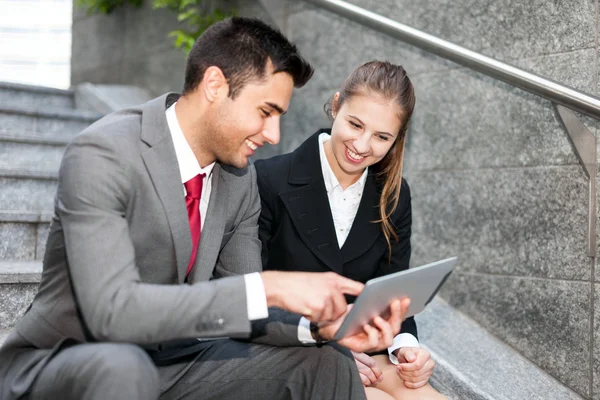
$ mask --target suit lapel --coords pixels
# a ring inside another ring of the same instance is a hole
[[[211,183],[211,191],[208,210],[205,218],[202,222],[202,232],[196,259],[190,278],[190,282],[206,281],[210,279],[212,275],[220,249],[225,223],[225,208],[226,202],[221,200],[227,198],[227,190],[228,184],[226,174],[218,163],[213,168]]]
[[[381,224],[372,222],[380,219],[379,210],[379,204],[380,194],[377,188],[375,173],[369,172],[367,178],[357,213],[348,236],[341,250],[343,263],[345,264],[367,252],[378,238],[381,233]]]
[[[179,168],[174,147],[166,120],[165,111],[168,106],[178,99],[177,95],[171,94],[162,96],[147,103],[143,108],[141,140],[146,143],[147,147],[142,153],[142,158],[157,192],[166,214],[174,245],[178,274],[178,282],[183,284],[192,249],[192,244],[186,205]]]
[[[338,273],[343,273],[342,259],[338,244],[331,212],[322,175],[318,143],[318,136],[325,131],[320,131],[312,136],[293,152],[292,157],[288,182],[293,188],[279,195],[282,200],[300,237],[311,251],[329,268]]]

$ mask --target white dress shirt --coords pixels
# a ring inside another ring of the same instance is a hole
[[[180,172],[184,197],[186,193],[185,188],[183,184],[194,177],[199,174],[204,174],[200,205],[201,225],[201,229],[204,227],[210,198],[212,183],[212,172],[215,162],[201,168],[192,150],[187,141],[177,120],[174,103],[166,111],[166,118],[173,142]],[[268,317],[268,310],[264,285],[259,272],[244,275],[246,291],[248,319],[251,320],[263,319]]]
[[[331,139],[330,135],[326,133],[322,133],[319,137],[319,152],[322,172],[332,215],[339,247],[341,249],[347,238],[357,213],[363,193],[368,172],[367,167],[358,181],[345,189],[342,188],[329,163],[324,148],[324,143]],[[395,337],[392,345],[388,349],[390,361],[395,364],[399,363],[397,358],[392,352],[402,347],[420,347],[417,339],[411,333],[400,333]],[[303,342],[309,343],[308,337],[312,339],[310,333],[308,320],[302,320],[299,329],[299,336]]]

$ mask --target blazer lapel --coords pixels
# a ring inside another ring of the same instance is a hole
[[[380,194],[377,187],[375,173],[369,173],[367,178],[357,213],[348,236],[341,250],[343,262],[345,264],[367,252],[378,238],[381,233],[381,224],[373,222],[380,219],[379,210],[379,204]]]
[[[190,282],[207,281],[212,277],[213,272],[220,249],[225,223],[225,206],[226,202],[221,200],[227,198],[227,183],[226,175],[218,163],[213,167],[211,182],[211,192],[209,202],[209,206],[204,220],[202,220],[202,231],[196,259],[193,270],[191,271]]]
[[[174,244],[179,283],[183,283],[192,250],[192,244],[186,205],[179,168],[174,147],[166,120],[165,111],[168,106],[177,100],[178,96],[174,94],[169,94],[160,97],[147,103],[143,108],[141,140],[148,146],[142,153],[142,157],[165,211]]]
[[[325,131],[321,131],[316,133],[303,143],[297,150],[293,152],[288,182],[293,188],[279,195],[289,214],[300,237],[311,251],[329,268],[338,273],[343,273],[342,258],[338,244],[331,212],[322,175],[318,143],[318,136]]]

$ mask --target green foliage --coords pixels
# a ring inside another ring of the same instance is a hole
[[[188,54],[197,38],[211,25],[230,16],[236,15],[235,9],[223,10],[219,8],[215,8],[208,5],[210,1],[202,0],[152,0],[152,8],[157,9],[166,8],[176,13],[179,22],[184,23],[185,27],[169,33],[169,37],[173,37],[175,46],[183,50]],[[109,14],[116,9],[127,4],[131,4],[138,7],[142,5],[143,0],[77,0],[77,6],[86,7],[88,14],[95,13]]]
[[[188,54],[192,47],[195,41],[209,26],[230,16],[236,15],[235,9],[223,10],[208,6],[206,1],[200,0],[153,0],[153,8],[167,8],[176,12],[177,16],[179,22],[185,23],[186,28],[173,31],[169,33],[169,36],[174,38],[174,43],[177,48],[181,48]]]
[[[131,4],[138,7],[142,5],[143,0],[76,0],[76,4],[80,7],[84,7],[87,8],[87,14],[97,13],[108,14],[118,8],[127,4]]]

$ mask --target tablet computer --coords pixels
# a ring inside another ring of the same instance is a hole
[[[353,307],[349,312],[333,340],[338,340],[361,331],[363,325],[370,322],[374,317],[382,314],[387,310],[391,301],[396,298],[407,297],[411,299],[411,303],[405,318],[412,316],[422,311],[433,298],[451,273],[457,259],[456,256],[425,265],[409,269],[370,280],[366,283],[365,287],[356,300]]]

